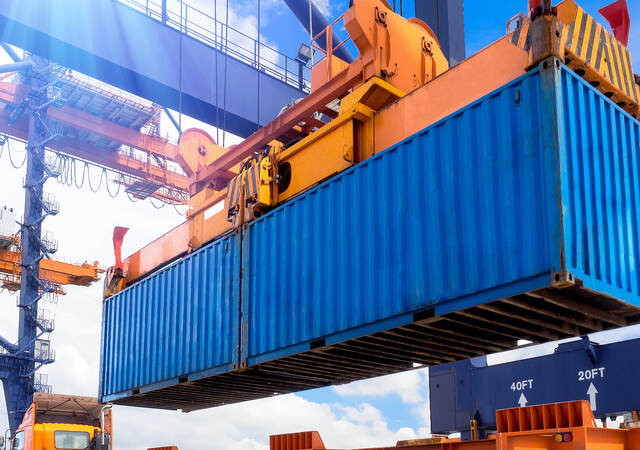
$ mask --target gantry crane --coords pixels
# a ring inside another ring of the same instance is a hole
[[[46,336],[54,330],[54,321],[33,306],[29,310],[25,308],[21,318],[35,324],[35,330],[31,333],[32,339],[14,344],[0,335],[0,377],[5,385],[5,393],[8,413],[11,421],[20,421],[23,414],[20,404],[21,396],[16,394],[16,387],[21,388],[20,393],[28,392],[31,386],[38,391],[48,391],[50,387],[34,374],[43,365],[54,361],[55,357]],[[0,289],[12,292],[20,291],[25,273],[32,277],[32,268],[23,268],[22,261],[23,251],[20,234],[15,232],[16,216],[13,209],[5,207],[0,209]],[[100,274],[104,272],[96,263],[74,264],[47,259],[42,259],[39,264],[39,270],[37,280],[37,294],[39,298],[46,295],[55,297],[66,293],[62,287],[66,285],[88,286],[100,279]],[[54,241],[46,238],[40,242],[46,242],[45,246],[52,251],[56,246]],[[49,199],[48,203],[49,211],[57,211],[57,205]],[[23,322],[21,330],[24,334],[25,326]]]
[[[124,189],[128,195],[140,199],[152,197],[173,205],[183,203],[186,198],[186,178],[182,172],[173,170],[172,161],[176,146],[157,134],[160,106],[103,87],[98,83],[34,55],[19,59],[11,47],[4,45],[5,49],[15,62],[0,67],[3,78],[0,82],[0,131],[3,143],[9,138],[26,142],[25,208],[19,236],[9,232],[0,240],[4,245],[0,250],[0,277],[4,289],[19,291],[19,309],[18,343],[14,344],[0,337],[0,377],[3,381],[11,430],[16,429],[30,404],[33,393],[43,389],[34,373],[43,365],[53,362],[52,353],[42,337],[53,331],[53,322],[38,312],[39,301],[46,296],[60,294],[64,284],[87,285],[97,280],[102,270],[95,264],[74,265],[50,260],[57,249],[56,241],[42,231],[42,223],[47,216],[58,214],[59,203],[44,191],[45,182],[50,178],[56,178],[70,171],[78,177],[75,166],[84,165],[79,173],[84,173],[89,163],[116,173],[115,190]],[[10,210],[3,210],[9,216]]]

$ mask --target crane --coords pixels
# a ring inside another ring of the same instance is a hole
[[[63,293],[61,286],[67,284],[88,285],[97,280],[102,270],[95,264],[76,265],[53,261],[50,257],[57,251],[57,243],[49,234],[42,231],[43,220],[59,212],[59,203],[43,190],[47,179],[68,176],[72,184],[81,184],[90,163],[115,174],[116,191],[123,189],[130,197],[141,199],[152,197],[163,202],[176,205],[184,203],[187,196],[185,178],[172,161],[176,146],[158,135],[158,123],[161,107],[150,102],[134,101],[126,93],[107,89],[87,78],[32,54],[20,60],[10,47],[5,48],[15,61],[0,68],[5,77],[0,82],[0,131],[5,142],[8,138],[25,142],[27,153],[26,164],[24,217],[19,235],[6,232],[0,252],[0,270],[3,286],[12,291],[19,291],[19,309],[18,343],[12,344],[5,337],[0,340],[3,348],[1,377],[3,381],[11,429],[16,429],[30,403],[33,392],[42,389],[35,373],[42,365],[53,362],[52,353],[43,337],[53,331],[53,322],[38,311],[39,300],[47,296]],[[82,180],[78,179],[77,165],[81,167]],[[8,209],[2,215],[11,216]],[[15,223],[15,218],[5,221]]]
[[[51,363],[55,360],[55,353],[50,347],[48,336],[54,329],[54,320],[46,315],[45,310],[32,308],[24,313],[36,327],[30,340],[15,344],[0,335],[0,378],[4,385],[9,420],[12,425],[19,424],[24,414],[21,404],[21,395],[29,395],[32,390],[47,391],[51,388],[35,372],[43,365]],[[16,216],[12,208],[4,206],[0,210],[0,289],[15,293],[20,291],[25,273],[33,276],[31,269],[22,267],[22,256],[24,251],[21,241],[21,235],[15,232]],[[64,285],[88,286],[100,279],[100,274],[104,272],[96,263],[71,264],[47,258],[40,261],[37,279],[37,295],[41,298],[45,296],[54,298],[59,295],[65,295]],[[41,240],[49,250],[54,250],[57,244],[45,234]],[[57,204],[47,198],[48,211],[57,212]]]

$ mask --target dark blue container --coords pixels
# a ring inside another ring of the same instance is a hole
[[[640,248],[637,240],[640,200],[638,181],[640,124],[560,63],[531,72],[447,118],[302,195],[250,224],[242,234],[213,243],[181,264],[235,239],[237,255],[215,258],[188,276],[167,268],[105,302],[101,400],[134,405],[192,409],[332,384],[485,354],[514,347],[519,339],[543,342],[630,324],[640,320],[639,278],[635,266]],[[166,360],[151,352],[145,357],[129,342],[147,338],[157,324],[175,327],[176,321],[186,327],[179,339],[196,341],[188,347],[226,357],[209,363],[208,355],[166,371]],[[192,315],[165,316],[170,325],[153,318],[167,297],[150,291],[149,283],[159,283],[171,292],[171,302],[205,305],[235,312],[220,322],[219,315],[191,308]],[[135,321],[126,314],[114,315],[114,305],[144,311]],[[244,276],[226,272],[239,262]],[[209,279],[223,267],[228,276]],[[213,339],[201,341],[205,329],[214,334]],[[209,291],[228,293],[230,297],[204,294]]]

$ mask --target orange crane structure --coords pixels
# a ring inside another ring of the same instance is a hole
[[[95,282],[99,281],[100,275],[104,270],[100,268],[97,261],[90,263],[75,264],[53,260],[45,259],[40,263],[40,278],[52,287],[55,294],[65,295],[66,293],[61,287],[65,285],[88,286]],[[20,287],[21,277],[22,273],[20,265],[21,257],[22,253],[19,249],[19,240],[15,249],[9,248],[0,248],[0,288],[13,292],[19,291]]]
[[[161,107],[110,87],[102,86],[97,81],[63,68],[57,68],[53,73],[54,78],[49,89],[55,107],[47,109],[46,115],[48,120],[57,125],[56,138],[47,143],[47,148],[53,152],[101,167],[119,175],[119,182],[130,195],[138,199],[144,199],[151,196],[167,203],[181,204],[186,202],[188,189],[187,178],[174,161],[180,161],[176,145],[161,137],[158,130]],[[27,77],[18,72],[10,72],[3,75],[0,84],[0,133],[22,141],[28,141],[29,119],[23,115],[28,99]]]
[[[0,289],[5,289],[11,292],[17,292],[20,288],[22,273],[21,261],[22,257],[20,236],[12,231],[15,217],[13,210],[5,206],[0,211]],[[75,264],[48,259],[43,259],[40,264],[40,278],[51,290],[51,294],[64,295],[65,293],[62,287],[66,285],[88,286],[100,279],[100,275],[105,271],[100,268],[98,262]],[[49,246],[53,245],[50,241]]]

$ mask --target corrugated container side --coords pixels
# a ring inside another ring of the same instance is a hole
[[[101,399],[121,404],[190,410],[356,380],[410,369],[415,363],[438,364],[517,347],[518,339],[546,342],[640,322],[637,237],[640,190],[638,152],[640,129],[636,122],[559,63],[544,65],[418,134],[313,189],[250,224],[235,237],[221,239],[104,302],[101,384]],[[551,274],[568,269],[585,284],[553,285]]]
[[[101,379],[100,393],[104,402],[111,395],[161,381],[176,382],[175,378],[185,376],[195,379],[218,372],[231,370],[237,354],[239,307],[238,303],[240,263],[239,236],[218,240],[105,301],[103,308],[103,321]]]
[[[466,296],[485,293],[485,301],[548,285],[552,265],[549,248],[548,207],[557,207],[551,189],[545,188],[545,167],[558,162],[550,152],[543,152],[542,133],[543,121],[540,73],[534,71],[486,98],[333,179],[251,224],[247,230],[248,254],[243,256],[249,275],[245,317],[248,322],[248,365],[254,364],[298,351],[310,342],[330,336],[326,344],[357,335],[348,331],[368,326],[364,334],[413,321],[413,313],[437,305],[441,310],[465,308],[480,301]],[[501,293],[486,290],[502,287]],[[552,120],[552,113],[543,120]]]
[[[560,120],[560,146],[562,190],[564,213],[564,228],[567,268],[589,288],[608,293],[626,301],[635,302],[640,292],[640,272],[636,269],[639,258],[638,226],[640,219],[640,125],[636,120],[598,93],[583,80],[569,70],[563,70],[561,74],[562,92]]]

